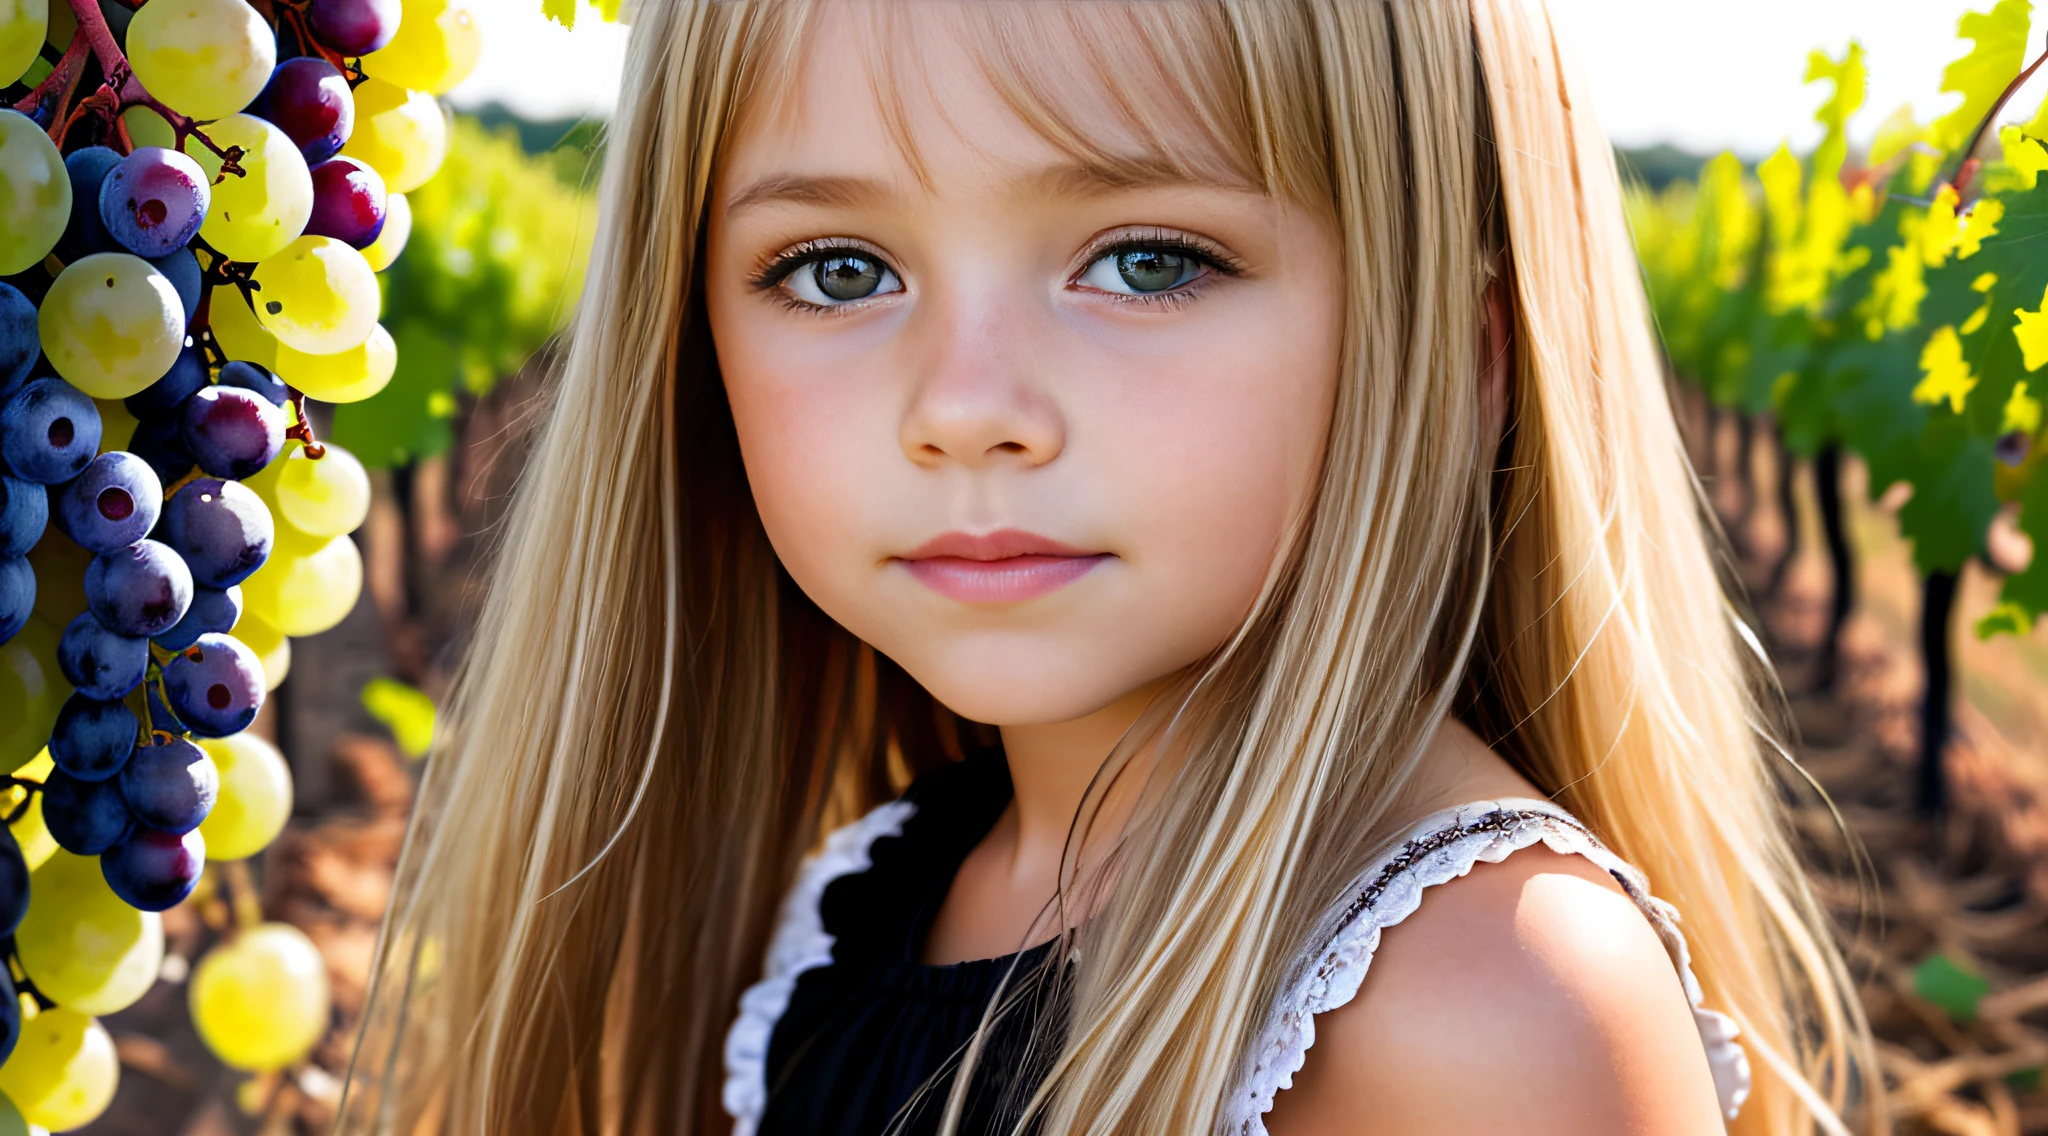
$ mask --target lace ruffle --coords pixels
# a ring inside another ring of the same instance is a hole
[[[725,1079],[721,1095],[724,1108],[734,1119],[733,1136],[753,1136],[767,1102],[766,1057],[773,1030],[787,1008],[798,977],[804,972],[831,963],[834,937],[824,929],[820,906],[824,890],[837,879],[869,869],[874,842],[900,834],[917,807],[909,801],[898,800],[877,807],[858,820],[830,833],[823,848],[805,861],[782,906],[766,958],[763,978],[742,993],[738,1015],[728,1033],[724,1048]]]
[[[1583,855],[1614,877],[1654,925],[1678,973],[1706,1051],[1722,1110],[1732,1121],[1749,1093],[1750,1071],[1734,1020],[1705,1006],[1674,907],[1650,894],[1643,874],[1613,854],[1571,816],[1547,801],[1516,798],[1472,803],[1432,815],[1417,826],[1407,842],[1362,874],[1348,892],[1347,907],[1331,940],[1289,981],[1251,1054],[1243,1081],[1225,1104],[1226,1130],[1244,1136],[1267,1136],[1263,1120],[1278,1091],[1290,1087],[1315,1039],[1314,1017],[1351,1002],[1366,975],[1383,930],[1401,922],[1419,906],[1424,889],[1465,875],[1479,862],[1495,863],[1539,841],[1558,853]]]

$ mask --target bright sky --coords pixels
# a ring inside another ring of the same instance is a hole
[[[1865,45],[1870,76],[1869,98],[1858,124],[1864,135],[1901,103],[1911,102],[1923,122],[1957,101],[1938,92],[1942,68],[1962,50],[1955,36],[1957,18],[1970,7],[1988,7],[1988,0],[1612,0],[1550,0],[1564,19],[1592,85],[1596,107],[1615,140],[1632,146],[1667,140],[1702,152],[1730,147],[1760,157],[1789,136],[1796,148],[1810,145],[1820,136],[1810,117],[1822,90],[1802,85],[1807,53],[1818,46],[1837,56],[1851,37]],[[473,8],[485,21],[486,48],[480,69],[452,95],[458,107],[498,100],[533,118],[606,113],[616,97],[626,32],[588,14],[569,32],[540,16],[540,0],[475,0]],[[2024,92],[2013,104],[2031,109],[2037,95]]]

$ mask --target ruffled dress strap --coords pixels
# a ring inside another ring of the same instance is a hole
[[[1416,825],[1409,838],[1355,879],[1334,914],[1334,931],[1288,980],[1246,1062],[1246,1071],[1225,1107],[1225,1132],[1246,1136],[1267,1136],[1263,1120],[1280,1090],[1290,1087],[1315,1039],[1314,1016],[1342,1007],[1356,996],[1384,931],[1415,912],[1427,888],[1467,875],[1478,862],[1499,863],[1515,851],[1541,843],[1557,853],[1582,855],[1609,873],[1650,920],[1677,972],[1709,1061],[1720,1105],[1727,1119],[1733,1120],[1750,1090],[1750,1069],[1731,1017],[1705,1007],[1675,907],[1650,894],[1644,875],[1610,851],[1577,819],[1550,802],[1525,797],[1475,802],[1434,814]]]

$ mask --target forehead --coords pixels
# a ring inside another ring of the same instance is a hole
[[[820,0],[797,20],[781,51],[763,52],[742,97],[741,113],[721,157],[722,181],[730,188],[782,173],[860,176],[936,193],[975,188],[1062,166],[1084,168],[1095,181],[1139,183],[1173,179],[1261,188],[1243,124],[1235,77],[1214,50],[1222,47],[1207,5],[1173,0],[1140,0],[1136,3],[1030,0]]]

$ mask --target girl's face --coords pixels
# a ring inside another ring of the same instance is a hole
[[[825,4],[783,106],[751,117],[724,151],[710,218],[706,286],[712,332],[752,491],[768,536],[791,576],[828,615],[900,664],[944,704],[973,721],[1020,726],[1078,719],[1197,661],[1226,641],[1246,616],[1312,491],[1333,406],[1345,289],[1334,223],[1229,177],[1190,179],[1151,161],[1156,177],[1109,176],[1048,143],[1007,106],[958,32],[954,4],[898,5],[891,57],[901,78],[885,88],[859,46],[873,30],[867,5]],[[1097,143],[1143,157],[1117,94],[1069,66],[1065,98]],[[1182,154],[1211,146],[1191,128]],[[875,92],[891,90],[900,102],[886,112]]]

